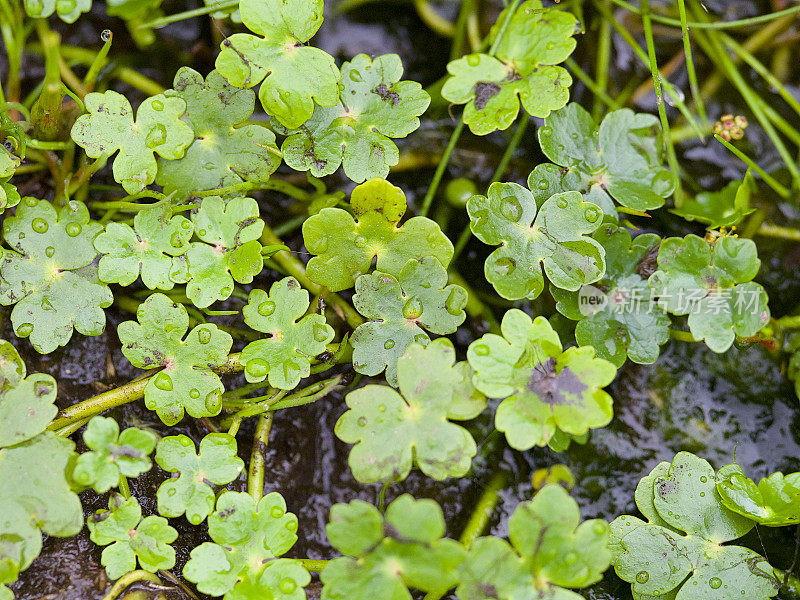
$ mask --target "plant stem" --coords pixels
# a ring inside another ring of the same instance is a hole
[[[120,475],[118,486],[121,495],[126,499],[130,498],[131,494],[127,479],[124,475]]]
[[[102,393],[62,410],[58,418],[52,422],[46,429],[54,431],[70,425],[79,420],[92,417],[111,409],[143,398],[145,386],[156,373],[152,373],[147,376],[133,381],[111,390]],[[243,367],[239,361],[240,353],[235,353],[228,356],[227,362],[213,370],[218,374],[227,374],[241,371]]]
[[[159,28],[175,22],[219,11],[236,8],[239,4],[239,0],[226,0],[221,2],[210,4],[206,6],[169,15],[143,23],[137,25],[135,29],[144,29]]]
[[[455,27],[452,22],[444,18],[433,8],[428,0],[413,0],[415,9],[418,15],[425,25],[437,34],[443,37],[453,37],[455,31]]]
[[[302,559],[293,559],[297,562],[307,570],[311,572],[321,572],[330,561],[326,560],[311,559],[306,558]]]
[[[311,281],[307,276],[303,263],[290,252],[278,252],[271,258],[290,275],[296,278],[302,286],[314,295],[320,295],[328,304],[333,306],[344,318],[349,325],[354,328],[363,323],[364,319],[348,302],[335,293]],[[261,245],[282,245],[283,243],[266,224],[261,237]]]
[[[505,150],[489,184],[500,181],[505,172],[513,154],[519,145],[530,121],[530,117],[524,112],[511,139]]]
[[[698,341],[690,332],[682,331],[683,330],[670,329],[670,336],[674,339],[679,341],[692,343]]]
[[[599,100],[613,110],[621,108],[620,103],[610,96],[596,83],[590,77],[572,58],[568,58],[565,63],[569,69],[595,96],[595,101]],[[604,19],[603,23],[608,23]]]
[[[717,134],[714,135],[715,139],[726,147],[726,148],[760,175],[763,180],[778,194],[786,200],[791,196],[791,191],[770,175],[750,158],[737,148]]]
[[[419,214],[425,217],[428,213],[452,153],[464,128],[463,112],[452,134],[435,172],[433,178],[424,198]],[[505,9],[507,17],[503,21],[488,54],[493,56],[511,22],[511,16],[516,10],[521,0],[513,0],[509,6]]]
[[[687,22],[685,0],[678,0],[678,4],[681,23],[681,28],[687,72],[690,88],[696,109],[703,124],[708,121],[704,103],[699,88],[695,67],[693,60],[691,42],[689,35],[689,29]]]
[[[498,492],[505,486],[507,476],[505,472],[501,471],[494,475],[485,489],[474,509],[460,537],[460,542],[469,548],[474,541],[483,533],[496,507],[499,500]]]
[[[765,223],[762,223],[755,232],[755,234],[763,236],[787,240],[796,242],[800,242],[800,230],[792,228]]]
[[[128,573],[117,580],[102,600],[114,600],[129,586],[134,583],[141,581],[148,581],[157,584],[161,584],[160,579],[154,574],[144,570],[136,570]]]
[[[260,416],[256,427],[251,454],[248,477],[248,492],[258,504],[263,494],[264,484],[264,476],[266,457],[266,449],[274,415],[270,412]]]
[[[650,13],[650,0],[642,0],[641,4],[642,10],[642,19],[644,27],[650,69],[652,74],[654,88],[657,100],[657,105],[663,133],[663,141],[667,154],[667,158],[672,174],[675,202],[676,206],[681,206],[683,198],[680,175],[680,169],[674,147],[670,137],[670,127],[663,96],[661,76],[658,67],[655,51],[655,46]]]
[[[796,329],[800,328],[800,315],[792,315],[786,316],[777,319],[779,326],[783,329]]]
[[[698,21],[683,23],[679,20],[658,15],[652,15],[652,20],[659,23],[669,25],[675,27],[682,27],[687,26],[693,29],[731,29],[756,25],[786,16],[793,15],[800,12],[800,5],[764,15],[732,21],[702,22]],[[640,9],[634,5],[624,0],[610,0],[615,4],[635,14],[643,14],[644,8]]]
[[[602,102],[613,108],[619,108],[607,103],[607,99],[616,102],[607,94],[609,74],[609,67],[612,41],[611,36],[611,26],[608,20],[601,18],[598,36],[597,53],[595,65],[596,88],[591,90],[595,95],[593,103],[592,113],[593,119],[597,122],[601,121],[602,111]],[[588,83],[582,79],[576,71],[576,75],[589,87]],[[600,0],[608,6],[609,0]]]

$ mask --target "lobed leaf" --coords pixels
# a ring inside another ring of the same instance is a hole
[[[221,45],[221,51],[216,60],[216,69],[235,87],[250,88],[261,83],[259,97],[266,113],[274,117],[287,128],[297,128],[310,118],[314,110],[315,103],[322,106],[334,106],[340,98],[338,85],[340,74],[331,56],[320,49],[303,45],[316,33],[323,21],[323,0],[241,0],[239,7],[242,22],[256,35],[237,33],[226,38]]]
[[[485,276],[501,296],[508,299],[536,298],[544,289],[542,270],[553,285],[565,290],[576,291],[583,285],[597,281],[605,271],[604,249],[598,242],[587,236],[602,226],[602,212],[592,203],[583,201],[577,192],[557,193],[545,201],[538,210],[531,191],[515,183],[492,183],[487,196],[477,195],[471,197],[467,204],[471,230],[479,240],[490,245],[501,245],[486,260],[484,267]]]
[[[681,600],[697,597],[718,600],[745,596],[756,600],[769,598],[777,594],[780,585],[767,561],[752,550],[740,546],[722,545],[747,533],[753,526],[753,522],[727,509],[720,501],[715,489],[718,477],[708,462],[686,452],[679,452],[671,463],[662,462],[636,486],[636,503],[648,522],[627,515],[616,518],[610,525],[612,562],[618,576],[631,584],[635,597],[673,597]]]
[[[727,509],[744,516],[760,524],[773,527],[784,526],[800,523],[800,473],[792,473],[785,476],[778,471],[760,480],[758,484],[745,476],[743,471],[739,465],[730,464],[720,470],[717,479],[716,490],[721,502]]]
[[[766,293],[760,284],[751,282],[761,266],[753,240],[726,236],[718,239],[711,245],[696,235],[688,235],[684,238],[668,238],[663,241],[658,252],[658,270],[649,278],[649,285],[660,306],[671,314],[688,315],[688,324],[693,337],[704,341],[713,352],[724,352],[732,345],[736,336],[747,337],[755,335],[770,319]]]
[[[395,54],[382,55],[373,60],[363,53],[342,65],[340,102],[330,107],[316,107],[313,116],[298,129],[282,131],[287,137],[282,146],[285,162],[297,171],[310,171],[316,178],[332,174],[343,164],[346,176],[359,183],[371,178],[388,176],[389,168],[399,162],[399,151],[390,138],[405,137],[419,127],[419,117],[428,107],[431,99],[418,82],[400,81],[404,70],[399,56]]]
[[[168,193],[177,190],[182,197],[193,191],[211,190],[235,185],[247,181],[258,183],[266,182],[281,163],[281,156],[275,143],[275,133],[260,125],[246,124],[254,109],[255,95],[252,90],[235,87],[229,84],[219,72],[213,71],[205,78],[189,67],[180,67],[174,78],[174,89],[164,93],[169,97],[182,98],[186,104],[186,120],[194,130],[194,139],[183,157],[176,160],[159,159],[156,181]]]
[[[103,93],[92,92],[86,95],[84,102],[88,114],[80,116],[76,121],[71,132],[72,139],[85,150],[90,158],[110,158],[115,152],[120,151],[113,165],[113,177],[130,194],[137,193],[155,180],[157,165],[154,153],[166,159],[173,160],[181,157],[194,138],[191,127],[180,119],[186,109],[186,103],[180,98],[160,94],[145,99],[138,109],[135,122],[130,103],[124,96],[114,91],[110,90]]]
[[[325,350],[327,344],[333,339],[334,329],[326,323],[324,315],[316,314],[305,315],[309,308],[309,293],[292,277],[287,277],[271,285],[269,294],[259,289],[251,290],[247,304],[243,309],[244,321],[253,329],[266,333],[270,337],[249,343],[243,350],[240,360],[245,367],[245,375],[248,382],[269,381],[270,386],[288,390],[294,389],[301,379],[310,376],[310,361]]]
[[[369,320],[356,328],[351,338],[353,349],[353,367],[357,372],[369,375],[376,375],[385,370],[387,380],[391,386],[397,387],[397,361],[414,341],[425,346],[430,340],[425,330],[441,335],[453,333],[466,318],[464,308],[467,302],[467,292],[461,287],[454,284],[447,285],[448,274],[436,258],[426,257],[418,260],[410,260],[403,268],[397,278],[379,271],[357,277],[353,299],[353,306]]]
[[[717,191],[698,193],[694,198],[684,199],[679,208],[670,209],[671,212],[680,216],[689,221],[696,221],[706,224],[708,229],[717,229],[723,227],[732,227],[736,225],[746,216],[757,209],[750,208],[750,195],[756,188],[755,180],[749,170],[742,181],[732,181],[721,190]]]
[[[349,556],[334,559],[326,565],[320,576],[323,583],[322,600],[345,598],[352,600],[372,600],[379,597],[386,600],[408,600],[411,596],[407,588],[413,588],[440,596],[457,582],[456,571],[464,556],[464,547],[454,540],[443,539],[445,524],[441,509],[434,500],[416,500],[406,493],[390,503],[383,517],[374,507],[359,500],[333,505],[326,531],[332,545]]]
[[[98,253],[91,244],[103,227],[90,219],[88,210],[82,202],[72,201],[59,210],[46,201],[27,197],[12,217],[7,217],[3,224],[3,237],[12,250],[3,250],[0,265],[0,303],[13,306],[11,320],[17,337],[28,337],[36,350],[44,355],[69,342],[73,329],[85,335],[100,335],[105,327],[105,315],[102,309],[111,305],[113,297],[109,288],[97,279],[96,270],[91,266]]]
[[[507,9],[499,16],[490,33],[490,39],[494,40],[510,18],[506,30],[493,55],[473,53],[450,62],[446,68],[451,76],[444,84],[442,95],[446,100],[458,104],[466,104],[463,115],[464,121],[475,135],[485,135],[497,129],[506,130],[518,116],[520,103],[531,116],[543,118],[567,104],[572,78],[565,69],[557,65],[568,58],[576,46],[574,37],[577,21],[571,13],[553,8],[543,8],[540,0],[529,0],[521,4],[511,15]]]
[[[572,347],[563,352],[559,337],[545,318],[540,316],[533,320],[520,310],[512,309],[505,313],[501,324],[502,336],[487,333],[468,347],[467,359],[475,372],[473,379],[476,388],[490,397],[505,398],[498,407],[495,417],[495,427],[505,433],[509,445],[518,450],[526,450],[536,445],[542,446],[548,443],[559,430],[573,436],[584,435],[589,429],[606,426],[612,417],[612,399],[602,388],[613,380],[616,370],[613,364],[595,357],[592,346]]]
[[[134,497],[125,499],[116,494],[109,497],[109,509],[97,511],[86,520],[91,540],[100,546],[108,546],[102,551],[101,560],[109,579],[117,579],[134,570],[138,561],[140,568],[150,572],[172,568],[175,563],[175,550],[169,545],[177,539],[178,532],[168,524],[167,520],[159,516],[148,516],[142,519],[142,512],[138,500]]]
[[[401,189],[382,179],[372,179],[356,187],[351,194],[352,214],[340,208],[324,208],[304,222],[302,230],[306,247],[313,256],[306,266],[307,275],[313,281],[333,291],[340,291],[352,287],[358,276],[369,271],[375,258],[377,270],[396,277],[409,261],[433,256],[446,268],[454,254],[452,244],[436,223],[424,217],[412,217],[401,226],[397,226],[406,209],[406,198]]]
[[[80,485],[93,488],[98,493],[105,493],[110,489],[119,485],[120,476],[136,477],[149,470],[152,465],[148,455],[155,449],[156,439],[153,433],[133,427],[127,428],[120,434],[119,426],[113,418],[97,416],[90,420],[83,434],[83,440],[90,451],[79,455],[72,473],[72,479]]]
[[[226,433],[209,433],[201,440],[199,453],[195,451],[194,441],[184,435],[163,437],[158,443],[155,460],[158,465],[166,471],[179,474],[177,478],[169,478],[160,485],[157,494],[158,510],[163,516],[174,518],[185,514],[188,521],[197,526],[213,511],[216,500],[212,484],[221,485],[227,484],[236,479],[244,468],[244,463],[237,455],[237,445],[234,437]]]
[[[539,204],[555,192],[580,191],[586,200],[598,205],[608,216],[617,217],[613,201],[634,210],[641,211],[661,207],[673,190],[672,175],[663,165],[663,148],[658,120],[654,115],[635,113],[628,108],[609,112],[598,126],[586,110],[575,102],[551,114],[537,133],[543,153],[554,163],[539,164],[529,176],[528,183]]]
[[[119,324],[118,331],[123,353],[134,366],[145,369],[164,368],[147,382],[144,392],[145,404],[150,410],[155,410],[161,420],[168,425],[173,425],[182,419],[185,411],[194,417],[216,416],[221,410],[221,397],[224,387],[219,377],[212,369],[225,363],[232,345],[232,337],[227,333],[219,330],[216,325],[208,323],[197,325],[186,335],[189,328],[189,318],[185,306],[174,303],[164,294],[152,294],[137,310],[138,321],[127,321]]]
[[[455,363],[455,352],[449,340],[440,338],[427,345],[412,344],[397,362],[398,392],[386,386],[369,385],[347,395],[346,400],[349,409],[337,421],[334,431],[343,442],[356,444],[351,450],[348,461],[355,478],[362,483],[398,481],[406,478],[414,463],[429,477],[440,480],[450,477],[460,477],[467,474],[477,450],[469,431],[449,421],[473,418],[485,408],[485,402],[473,397],[474,388],[464,379],[472,374],[461,368],[462,363]],[[459,410],[464,402],[470,402],[471,411]]]
[[[124,286],[131,285],[140,275],[144,284],[150,289],[170,290],[174,285],[174,281],[169,277],[174,268],[175,257],[186,253],[193,230],[192,222],[180,215],[173,216],[169,205],[162,208],[154,208],[138,211],[135,216],[133,229],[126,223],[109,222],[106,227],[94,240],[94,248],[103,255],[100,259],[98,275],[102,282],[117,283]]]

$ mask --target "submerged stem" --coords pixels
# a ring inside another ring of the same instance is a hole
[[[264,475],[266,459],[266,449],[274,415],[270,412],[260,416],[256,427],[251,454],[248,477],[248,493],[252,496],[257,504],[263,495],[264,481]]]

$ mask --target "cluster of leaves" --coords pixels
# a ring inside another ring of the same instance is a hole
[[[488,37],[493,42],[490,54],[474,53],[450,62],[447,68],[451,76],[445,83],[442,92],[444,99],[457,104],[466,104],[462,118],[475,135],[484,135],[498,129],[506,130],[518,116],[520,102],[529,115],[544,118],[567,103],[572,78],[566,70],[558,65],[567,59],[576,47],[575,35],[577,20],[571,13],[552,8],[544,9],[539,0],[527,0],[512,13],[507,9],[499,16]]]
[[[734,491],[741,480],[730,486],[730,474],[737,480],[741,470],[734,465],[723,468],[716,474],[708,462],[684,451],[677,454],[671,463],[663,462],[639,482],[635,494],[636,504],[646,521],[627,515],[616,518],[610,525],[612,563],[619,577],[631,583],[635,597],[700,597],[719,600],[736,597],[766,599],[776,595],[780,585],[766,559],[746,547],[725,544],[742,536],[755,526],[756,522],[729,509],[718,489]]]

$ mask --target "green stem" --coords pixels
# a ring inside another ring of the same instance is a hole
[[[110,30],[105,30],[104,33],[108,32],[108,40],[106,40],[88,69],[83,81],[83,85],[85,89],[90,91],[95,88],[98,76],[103,64],[104,64],[111,47],[113,39],[113,32]]]
[[[289,397],[275,403],[271,406],[270,410],[274,411],[278,410],[306,405],[314,402],[326,396],[341,383],[341,375],[317,383],[308,387],[318,390],[314,393],[294,399]]]
[[[703,100],[701,96],[692,54],[692,50],[686,13],[685,0],[678,0],[678,4],[680,16],[682,36],[689,83],[694,103],[702,122],[706,123],[708,120]]]
[[[418,15],[425,25],[439,35],[443,37],[453,37],[455,31],[455,27],[452,22],[444,18],[436,11],[428,0],[413,0],[415,9]]]
[[[748,165],[748,167],[756,171],[771,188],[783,198],[788,199],[791,195],[791,191],[770,175],[750,158],[737,148],[717,134],[714,135],[715,139],[722,144],[737,157]]]
[[[700,22],[696,21],[683,23],[679,20],[654,14],[651,18],[653,21],[675,27],[682,27],[687,26],[692,29],[729,29],[752,26],[767,22],[784,16],[796,14],[800,11],[800,5],[764,15],[743,19],[728,21],[706,22]],[[640,9],[634,5],[624,0],[610,0],[615,4],[635,14],[643,14],[644,8]]]
[[[131,494],[127,479],[124,475],[120,475],[118,486],[121,495],[126,499],[130,498]]]
[[[470,517],[460,537],[460,542],[469,548],[474,541],[483,533],[496,507],[499,500],[498,493],[505,485],[507,477],[505,472],[500,471],[495,474],[483,492]]]
[[[237,8],[239,4],[239,0],[227,0],[222,2],[212,4],[196,9],[181,12],[142,23],[137,25],[136,29],[142,29],[159,28],[175,22],[207,14],[214,12]]]
[[[525,112],[518,124],[513,136],[506,148],[496,169],[489,184],[497,182],[502,178],[515,151],[519,145],[524,134],[531,119]]]
[[[146,581],[157,584],[161,584],[160,579],[154,574],[144,570],[136,570],[128,573],[117,580],[102,600],[115,600],[126,588],[134,583],[141,581]]]
[[[662,89],[662,81],[657,62],[650,10],[650,0],[641,0],[642,18],[644,28],[649,64],[652,75],[654,88],[657,100],[658,111],[663,133],[663,142],[666,148],[668,162],[672,173],[675,202],[676,206],[681,206],[683,199],[683,195],[681,187],[680,170],[675,149],[670,137],[670,126],[666,111]]]
[[[698,341],[690,332],[682,331],[683,330],[670,329],[670,336],[674,339],[679,341],[692,343]]]
[[[800,242],[800,230],[792,228],[765,223],[762,223],[755,232],[755,234],[767,237],[770,237],[787,240],[795,242]]]
[[[234,417],[231,422],[228,432],[229,435],[235,438],[242,422],[242,418]]]
[[[776,320],[782,329],[796,329],[800,328],[800,315],[792,315],[790,316],[784,316]]]
[[[424,198],[419,214],[422,216],[427,216],[445,170],[462,132],[465,124],[462,113],[438,165],[433,178]],[[509,6],[505,9],[508,18],[504,19],[495,39],[487,54],[494,55],[507,30],[512,19],[510,18],[516,10],[521,0],[513,0]]]
[[[312,199],[312,195],[304,190],[287,182],[276,179],[272,179],[268,181],[259,183],[245,182],[234,185],[211,190],[202,190],[193,192],[193,195],[201,198],[211,196],[238,193],[242,194],[254,190],[274,190],[289,196],[303,202],[307,202]]]
[[[590,77],[572,58],[568,58],[565,63],[569,69],[595,96],[596,101],[599,100],[613,110],[621,108],[619,102],[610,96],[596,83]],[[608,23],[604,19],[603,23]]]
[[[260,416],[256,427],[250,461],[248,477],[248,492],[258,504],[263,494],[264,484],[264,475],[266,459],[266,449],[274,415],[270,412]]]
[[[70,425],[82,419],[90,418],[111,409],[143,398],[145,386],[156,373],[152,373],[147,376],[111,390],[107,391],[71,406],[61,411],[58,418],[53,421],[46,429],[54,431]],[[216,373],[222,375],[241,371],[243,367],[239,360],[241,354],[235,353],[228,356],[227,362],[212,370]]]

